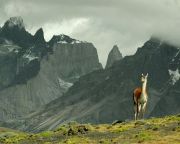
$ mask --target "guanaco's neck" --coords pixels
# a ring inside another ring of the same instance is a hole
[[[145,94],[146,94],[146,92],[147,80],[145,80],[142,85],[142,93]]]

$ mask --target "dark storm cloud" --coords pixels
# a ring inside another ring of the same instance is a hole
[[[22,16],[29,31],[33,33],[40,27],[44,27],[43,28],[45,32],[45,36],[47,40],[51,38],[53,34],[57,34],[64,33],[81,40],[90,41],[94,43],[98,50],[99,56],[102,63],[105,64],[107,57],[108,53],[114,44],[118,44],[120,50],[124,55],[131,54],[135,52],[137,47],[140,46],[148,39],[153,35],[155,35],[176,45],[180,45],[180,27],[179,29],[180,21],[180,2],[177,0],[158,0],[154,1],[146,0],[0,0],[0,18],[1,26],[9,17],[18,15]]]

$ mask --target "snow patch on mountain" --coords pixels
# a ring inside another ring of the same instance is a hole
[[[78,43],[83,43],[83,41],[75,40],[71,42],[71,44]]]
[[[180,76],[179,69],[177,69],[174,71],[169,69],[168,71],[170,76],[171,76],[172,84],[173,85],[175,85],[178,80],[179,82]]]
[[[65,89],[66,89],[70,88],[73,84],[74,83],[70,83],[63,80],[59,77],[58,76],[58,80],[60,87],[61,87]]]
[[[172,62],[174,62],[176,57],[178,56],[180,52],[180,48],[178,48],[178,50],[173,59],[172,58]]]
[[[22,56],[24,57],[23,58],[29,59],[28,60],[29,62],[36,59],[38,59],[40,58],[31,54],[26,54]]]
[[[61,34],[60,37],[59,41],[57,43],[65,44],[69,43],[70,44],[83,43],[87,43],[85,41],[81,41],[79,40],[73,39],[63,34]]]
[[[61,44],[69,44],[67,43],[71,44],[84,43],[85,43],[85,42],[77,40],[74,40],[71,42],[70,43],[65,40],[61,40],[56,43]]]
[[[9,51],[9,52],[13,52],[18,53],[19,51],[18,47],[13,47],[10,45],[11,46],[7,46],[7,47]]]
[[[60,44],[59,43],[63,44],[67,44],[67,42],[65,41],[59,41],[56,43]]]

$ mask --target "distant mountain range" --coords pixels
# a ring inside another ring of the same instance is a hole
[[[62,96],[73,83],[81,76],[91,72],[95,70],[102,69],[102,66],[99,61],[96,48],[94,47],[92,43],[86,42],[81,41],[73,39],[68,36],[64,35],[53,36],[49,42],[45,42],[43,29],[41,28],[33,35],[26,31],[23,21],[22,17],[13,17],[6,21],[4,25],[0,30],[0,120],[3,121],[9,120],[23,116],[45,104],[46,104],[55,99]]]
[[[5,85],[0,93],[1,100],[5,103],[0,102],[0,106],[11,114],[4,113],[0,108],[2,118],[3,116],[7,120],[0,122],[2,126],[34,132],[53,129],[62,124],[72,121],[77,121],[81,123],[110,123],[116,120],[126,120],[133,119],[133,105],[132,96],[134,88],[141,86],[140,78],[142,73],[149,73],[148,84],[148,105],[146,114],[146,118],[180,113],[180,71],[180,48],[169,44],[158,38],[153,37],[145,43],[142,47],[138,48],[135,54],[131,56],[127,56],[123,57],[116,46],[110,51],[105,69],[103,69],[98,59],[97,51],[91,43],[84,42],[76,40],[64,35],[55,36],[48,42],[44,42],[42,29],[33,36],[33,46],[31,51],[28,46],[32,44],[21,41],[20,44],[12,40],[17,46],[13,45],[14,50],[12,51],[15,56],[10,58],[9,63],[0,61],[5,68],[8,63],[7,72],[1,74],[6,76],[11,69],[17,72],[17,67],[10,63],[19,58],[25,58],[30,50],[30,55],[36,63],[28,67],[29,63],[22,65],[18,63],[22,68],[29,67],[23,71],[18,69],[18,72],[10,74],[12,77],[1,80],[10,80],[0,85]],[[9,115],[20,111],[22,107],[27,111],[22,112],[13,120]],[[7,38],[2,40],[3,44],[0,48],[6,49],[2,47],[11,40]],[[23,23],[18,28],[24,31]],[[4,103],[13,105],[13,108],[4,104]],[[18,109],[16,101],[21,104]],[[23,76],[18,76],[20,70]],[[29,71],[35,72],[29,76]],[[19,97],[19,94],[25,91],[25,93]],[[34,38],[41,43],[34,42]],[[29,41],[28,37],[23,41]],[[6,84],[9,82],[12,86]],[[13,79],[15,82],[11,83]],[[29,113],[31,109],[33,112]]]

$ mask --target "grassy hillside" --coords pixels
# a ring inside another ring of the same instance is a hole
[[[87,124],[79,124],[75,122],[72,122],[66,125],[63,125],[53,131],[47,131],[35,134],[25,133],[4,128],[0,128],[0,143],[4,143],[6,144],[10,143],[25,144],[64,144],[94,144],[98,143],[103,144],[130,144],[134,143],[153,144],[180,144],[180,114],[175,116],[169,116],[162,118],[153,118],[145,120],[134,121],[126,122],[115,122],[112,124],[101,124],[97,125]]]

